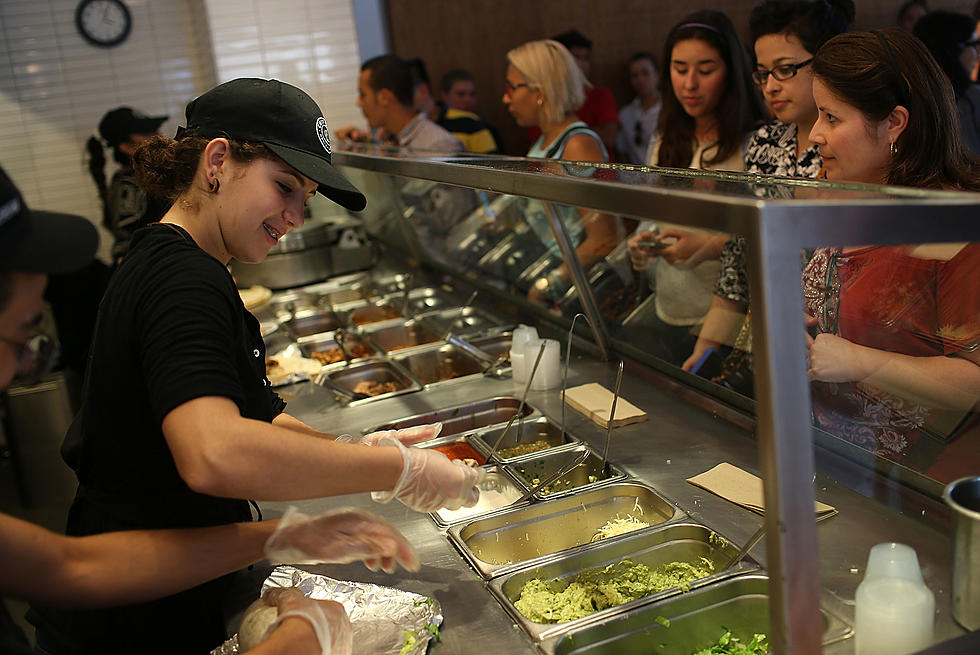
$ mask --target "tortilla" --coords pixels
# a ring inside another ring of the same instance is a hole
[[[268,303],[272,295],[272,291],[265,287],[256,285],[246,289],[239,289],[239,293],[243,303],[248,311],[252,311],[261,307]]]
[[[294,374],[305,374],[311,377],[320,373],[322,368],[321,364],[314,360],[302,357],[280,356],[275,356],[266,358],[266,370],[268,378],[272,384],[277,384]]]

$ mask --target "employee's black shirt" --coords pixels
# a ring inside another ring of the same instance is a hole
[[[211,497],[192,492],[180,477],[161,430],[163,417],[181,404],[208,395],[232,399],[243,417],[270,422],[285,406],[270,388],[265,373],[265,351],[257,320],[244,308],[231,275],[224,265],[200,249],[183,229],[158,223],[136,233],[126,258],[111,280],[100,309],[81,409],[69,433],[63,452],[69,465],[76,470],[81,485],[68,517],[68,534],[83,535],[123,529],[197,527],[251,520],[247,501]],[[152,649],[202,653],[217,646],[223,636],[219,585],[212,584],[154,603],[107,611],[66,613],[36,612],[30,617],[52,641],[80,645],[78,650],[57,649],[56,655],[65,652],[115,652],[135,643],[132,638],[154,634]],[[175,620],[175,627],[160,638],[159,627]]]

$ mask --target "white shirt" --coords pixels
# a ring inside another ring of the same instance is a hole
[[[617,137],[617,150],[627,156],[628,163],[639,164],[645,164],[647,151],[651,140],[656,132],[658,120],[662,105],[660,101],[648,109],[643,109],[639,98],[635,98],[632,102],[624,106],[619,110],[620,130]]]

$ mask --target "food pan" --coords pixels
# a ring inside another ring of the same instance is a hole
[[[288,291],[274,294],[269,302],[268,309],[274,314],[288,319],[298,312],[314,310],[319,309],[318,304],[318,297],[314,294],[302,291]]]
[[[349,309],[347,312],[347,320],[350,325],[354,327],[358,327],[375,323],[379,323],[403,318],[400,307],[392,303],[382,302],[377,303],[370,303]]]
[[[540,644],[540,648],[550,655],[688,655],[713,646],[727,629],[743,643],[748,643],[755,633],[769,634],[769,578],[761,573],[751,573],[731,578],[666,600],[634,609],[609,621],[584,627],[569,634],[549,639]],[[853,632],[839,616],[822,606],[823,640],[825,646],[846,639]]]
[[[355,405],[387,398],[420,390],[422,386],[396,364],[385,360],[375,359],[346,367],[325,371],[319,379],[329,381],[329,386],[339,387],[351,400],[350,404]],[[372,384],[397,384],[397,389],[373,394],[358,385]]]
[[[546,452],[558,447],[581,442],[566,431],[563,433],[559,426],[555,425],[548,418],[542,417],[531,421],[518,421],[513,424],[498,446],[497,460],[509,463],[517,461]],[[475,434],[475,439],[483,444],[488,452],[497,442],[506,426],[497,426],[481,430]],[[526,448],[534,446],[543,446],[534,451],[518,454],[505,454],[501,451],[522,446]]]
[[[502,324],[488,313],[483,310],[473,307],[462,307],[424,314],[421,319],[431,326],[440,334],[452,333],[461,336],[465,336],[483,332],[489,329],[498,327]]]
[[[299,339],[297,344],[304,357],[315,359],[325,365],[338,364],[346,364],[333,333],[325,335],[316,335]],[[358,362],[379,354],[378,348],[365,337],[347,333],[345,343],[352,356],[352,362]],[[318,353],[322,357],[317,357]]]
[[[495,466],[489,466],[487,470],[487,476],[480,489],[480,498],[477,504],[473,507],[454,510],[441,509],[431,514],[438,526],[444,527],[481,516],[492,514],[506,509],[513,506],[523,493],[522,489],[505,473]],[[526,506],[528,501],[524,501],[520,506]]]
[[[413,314],[417,314],[446,309],[459,303],[447,295],[432,287],[425,287],[417,289],[412,289],[409,294],[409,300],[407,306],[408,311]],[[404,301],[401,296],[392,297],[392,302],[400,303]]]
[[[486,465],[487,451],[478,444],[473,442],[470,436],[461,434],[449,435],[442,434],[438,437],[421,443],[417,447],[439,450],[452,459],[470,458],[475,459],[478,465]]]
[[[692,590],[757,567],[748,557],[733,569],[721,570],[737,552],[737,548],[706,527],[692,523],[673,523],[659,528],[624,536],[620,539],[597,543],[572,554],[554,558],[533,568],[524,569],[492,579],[489,583],[490,590],[530,635],[537,640],[564,633],[577,627],[601,621],[643,604],[683,593],[679,587],[673,587],[563,623],[534,622],[525,617],[515,605],[525,584],[537,578],[555,585],[559,589],[567,587],[575,576],[586,571],[601,570],[609,566],[625,566],[627,561],[635,565],[645,565],[652,571],[673,563],[703,564],[702,557],[713,564],[715,572],[689,583]]]
[[[575,492],[626,477],[623,471],[608,461],[603,466],[599,454],[589,451],[586,459],[580,464],[549,484],[543,489],[535,493],[535,498],[544,499]],[[581,444],[577,446],[527,457],[505,467],[510,474],[530,489],[563,467],[569,465],[584,451],[588,451],[587,446]]]
[[[341,320],[333,311],[326,309],[303,309],[295,312],[290,319],[283,322],[287,329],[297,338],[330,332],[342,326]]]
[[[428,327],[414,320],[409,320],[400,325],[393,325],[367,330],[368,337],[385,351],[389,353],[395,351],[440,341],[441,337]]]
[[[400,429],[437,422],[443,422],[442,436],[466,433],[481,427],[507,422],[514,416],[520,406],[520,400],[512,397],[494,397],[399,419],[395,421],[364,430],[364,434],[381,430]],[[537,414],[537,410],[526,403],[522,412],[525,417]]]
[[[480,375],[485,367],[482,363],[456,346],[448,344],[440,347],[394,357],[396,361],[407,369],[427,388],[439,384],[461,380],[465,380],[469,376]]]
[[[509,353],[512,342],[512,333],[509,331],[504,333],[474,338],[469,340],[472,345],[484,352],[494,359],[509,359]]]
[[[553,554],[589,544],[596,540],[601,528],[613,521],[631,516],[655,526],[675,518],[681,512],[647,486],[632,481],[608,485],[577,494],[533,505],[450,528],[449,538],[485,579],[515,569],[530,566]]]

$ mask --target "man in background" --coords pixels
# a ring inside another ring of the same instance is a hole
[[[372,129],[377,130],[376,134],[349,125],[336,130],[339,140],[368,141],[377,140],[390,142],[402,147],[425,150],[449,152],[463,150],[463,144],[443,128],[433,123],[424,112],[418,112],[413,105],[413,87],[411,71],[408,63],[394,55],[384,55],[367,60],[362,66],[358,86],[358,105]]]
[[[463,109],[450,106],[443,101],[436,101],[432,93],[430,80],[424,63],[419,57],[407,61],[412,74],[413,90],[413,103],[416,110],[425,114],[438,125],[460,140],[465,150],[476,153],[493,153],[498,152],[497,142],[489,128],[472,109]],[[446,74],[461,75],[469,79],[469,89],[458,93],[467,104],[475,107],[475,86],[467,72],[460,69]],[[443,86],[447,77],[443,77]]]
[[[636,96],[629,104],[623,106],[619,112],[620,129],[617,141],[617,156],[620,161],[642,165],[648,161],[647,154],[649,143],[656,131],[661,107],[661,98],[659,90],[660,80],[655,58],[650,52],[638,52],[630,59],[628,67],[630,84]]]

